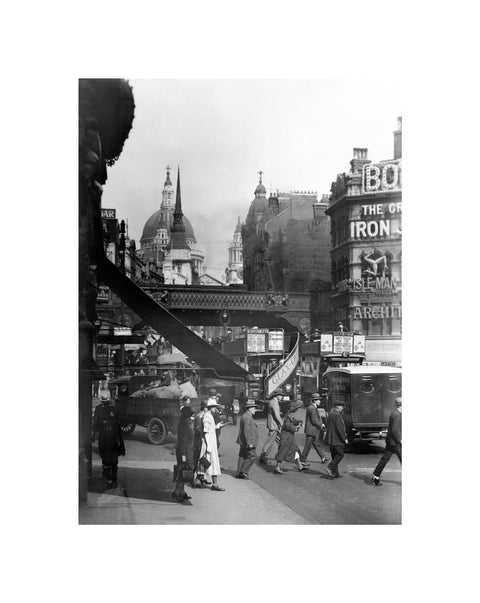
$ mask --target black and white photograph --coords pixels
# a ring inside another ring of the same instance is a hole
[[[246,603],[315,600],[339,602],[469,601],[475,598],[477,507],[476,275],[473,269],[478,255],[478,40],[475,4],[469,1],[420,3],[286,0],[121,1],[25,2],[5,5],[2,15],[2,163],[4,278],[3,296],[2,485],[3,598],[8,602],[101,603],[110,599]]]
[[[237,525],[402,524],[402,90],[392,82],[316,79],[195,79],[91,79],[79,79],[79,283],[80,434],[79,457],[79,523],[84,524],[229,524]]]

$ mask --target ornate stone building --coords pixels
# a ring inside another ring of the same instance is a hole
[[[167,175],[162,193],[162,200],[160,208],[149,217],[145,224],[140,242],[140,248],[137,252],[136,257],[143,262],[148,273],[152,270],[163,277],[163,281],[167,284],[197,284],[203,271],[204,253],[197,246],[195,235],[190,220],[183,214],[182,207],[180,185],[180,175],[178,170],[176,193],[170,178],[170,169],[167,165]]]
[[[243,256],[242,233],[242,228],[240,218],[240,216],[234,232],[232,243],[231,241],[228,251],[229,251],[229,260],[228,265],[225,271],[225,279],[227,285],[234,284],[243,284]]]
[[[368,158],[368,148],[354,148],[349,172],[338,175],[331,188],[330,204],[326,212],[331,218],[331,260],[332,304],[335,324],[341,322],[350,331],[367,334],[367,357],[374,360],[400,362],[401,322],[402,188],[401,118],[398,118],[398,127],[394,134],[394,158],[374,163]]]
[[[331,328],[330,286],[330,259],[329,255],[330,235],[330,219],[324,214],[328,205],[325,196],[319,201],[316,192],[294,191],[290,193],[271,193],[268,200],[260,171],[260,181],[256,188],[242,232],[244,267],[244,283],[249,290],[296,293],[312,291],[316,293],[314,307],[309,308],[316,324],[304,328],[317,327],[324,330]]]

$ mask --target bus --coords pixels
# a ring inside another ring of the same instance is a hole
[[[322,392],[327,394],[327,412],[331,410],[337,401],[341,401],[344,405],[344,417],[348,440],[352,440],[356,438],[367,439],[380,439],[385,438],[390,414],[395,409],[395,399],[402,396],[402,373],[401,368],[389,366],[372,366],[359,365],[343,367],[335,366],[327,368],[322,377]]]

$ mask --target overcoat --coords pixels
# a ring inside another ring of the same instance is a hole
[[[282,421],[280,413],[280,408],[279,401],[277,396],[273,396],[268,402],[267,427],[269,431],[277,430],[281,430]]]
[[[177,445],[176,449],[177,463],[182,463],[182,456],[186,456],[186,461],[191,468],[193,468],[193,451],[194,433],[190,418],[192,411],[187,407],[182,407],[181,416],[177,430]]]
[[[317,407],[313,402],[306,408],[306,417],[305,428],[304,430],[306,435],[317,436],[319,433],[323,424],[320,418]]]
[[[258,443],[258,428],[256,423],[253,417],[249,411],[245,411],[243,415],[241,416],[239,430],[237,438],[237,442],[241,447],[247,448],[251,446],[256,447]]]
[[[298,450],[298,446],[296,440],[295,435],[298,430],[298,425],[292,413],[288,413],[285,417],[282,428],[278,450],[275,459],[280,462],[284,461],[293,462],[295,459],[295,454]]]
[[[327,429],[324,442],[329,446],[345,446],[346,434],[345,424],[342,415],[334,409],[328,414]]]
[[[204,438],[200,454],[201,458],[204,454],[211,463],[206,472],[206,475],[220,475],[221,473],[218,453],[216,433],[215,422],[213,417],[210,411],[207,411],[203,418],[203,434]]]
[[[401,444],[402,438],[402,419],[401,412],[396,408],[391,414],[389,420],[389,424],[386,439],[386,445],[394,447]]]

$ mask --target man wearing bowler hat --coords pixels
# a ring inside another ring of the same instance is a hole
[[[321,398],[319,393],[313,393],[311,397],[311,401],[306,410],[306,418],[304,431],[306,435],[305,445],[300,457],[303,464],[307,461],[312,445],[319,456],[322,464],[326,462],[327,459],[319,445],[319,436],[321,432],[325,427],[318,412],[318,408],[320,405]]]
[[[340,399],[334,403],[334,407],[328,416],[325,443],[330,447],[331,461],[327,467],[327,471],[331,478],[340,478],[341,476],[338,471],[338,466],[344,455],[344,447],[348,442],[345,425],[342,415],[344,403]]]
[[[283,423],[283,422],[280,412],[280,406],[279,401],[283,393],[281,388],[276,388],[272,393],[268,399],[267,422],[268,435],[261,452],[259,460],[259,464],[268,464],[267,457],[280,433]]]
[[[240,446],[238,462],[237,467],[236,478],[241,479],[249,479],[248,472],[254,462],[256,454],[256,448],[258,441],[258,428],[254,418],[256,407],[254,400],[248,399],[245,405],[245,411],[241,418],[237,442]]]
[[[376,467],[371,478],[372,483],[377,486],[380,485],[380,476],[385,466],[388,462],[393,454],[396,454],[400,461],[401,464],[402,460],[402,397],[397,397],[395,403],[396,407],[389,417],[389,424],[386,439],[386,445],[384,453],[381,458]]]

